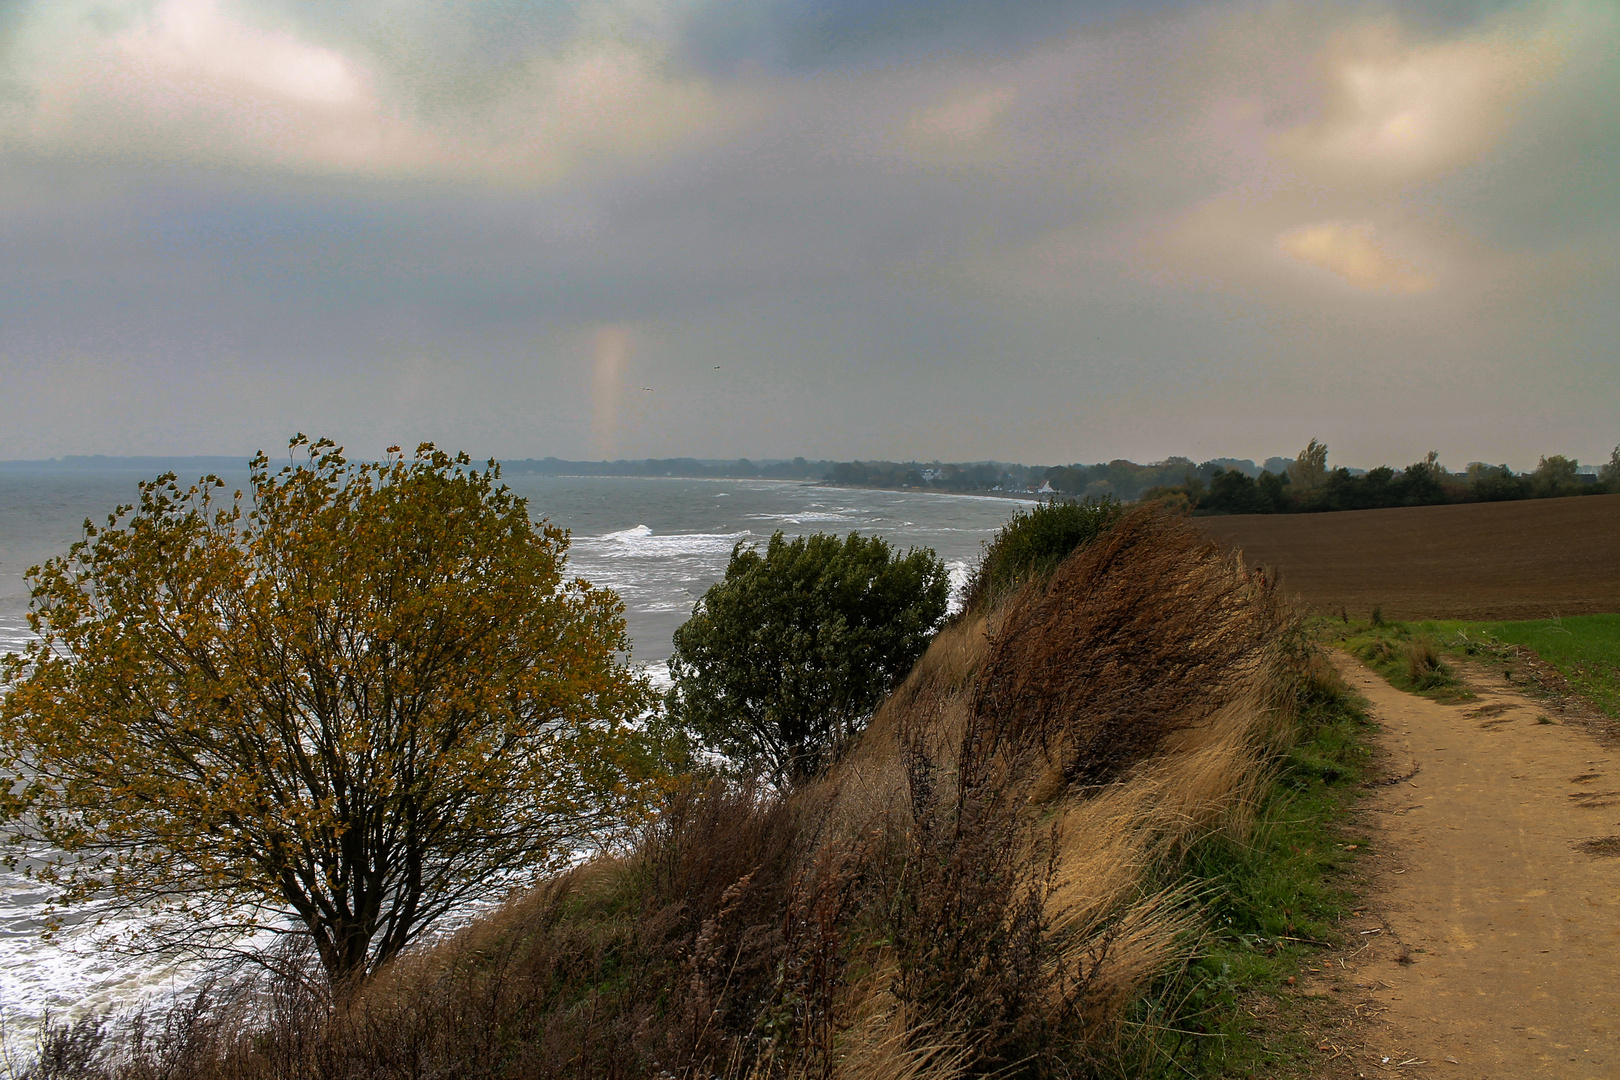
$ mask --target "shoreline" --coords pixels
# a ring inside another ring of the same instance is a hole
[[[962,492],[928,488],[839,484],[827,481],[804,481],[805,485],[836,490],[863,491],[881,491],[917,495],[934,495],[953,498],[973,498],[1007,500],[1038,504],[1044,499],[1035,492],[1005,492],[983,491]]]

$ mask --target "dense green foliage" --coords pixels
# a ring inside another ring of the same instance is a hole
[[[1313,441],[1299,461],[1282,472],[1263,471],[1256,477],[1235,469],[1220,469],[1148,491],[1145,497],[1184,500],[1194,512],[1217,514],[1258,514],[1358,510],[1468,502],[1486,502],[1620,492],[1620,466],[1611,461],[1596,477],[1579,475],[1577,461],[1558,455],[1542,458],[1536,471],[1520,476],[1504,465],[1471,464],[1465,474],[1451,474],[1440,466],[1435,452],[1399,471],[1385,465],[1359,474],[1345,468],[1325,469],[1326,446]]]
[[[763,550],[736,545],[723,578],[701,597],[690,620],[676,630],[670,670],[674,685],[667,698],[671,720],[702,745],[723,754],[744,769],[762,767],[778,782],[796,783],[816,774],[862,727],[880,701],[921,656],[946,613],[949,576],[933,551],[915,548],[900,556],[883,538],[816,534],[789,541],[778,531]]]
[[[994,538],[986,544],[985,553],[966,590],[963,609],[973,611],[1029,577],[1048,574],[1072,552],[1098,538],[1118,521],[1124,511],[1120,503],[1108,497],[1077,502],[1054,500],[1016,511]]]
[[[250,496],[227,496],[213,477],[187,489],[171,473],[141,486],[139,506],[123,507],[64,556],[35,569],[31,624],[39,640],[0,663],[0,678],[11,685],[0,704],[0,805],[8,837],[64,902],[140,909],[156,944],[206,951],[253,927],[306,936],[332,982],[365,975],[503,875],[560,867],[588,843],[623,829],[655,788],[654,759],[634,722],[653,701],[645,680],[616,659],[629,646],[618,596],[564,576],[565,532],[530,520],[525,502],[468,461],[423,444],[413,456],[352,465],[330,441],[293,440],[305,460],[274,471],[262,452],[253,462]]]
[[[1620,492],[1620,446],[1595,474],[1581,472],[1579,462],[1561,455],[1545,456],[1534,471],[1519,475],[1507,466],[1473,462],[1460,474],[1441,468],[1436,452],[1402,470],[1384,466],[1365,471],[1328,467],[1326,445],[1314,439],[1293,459],[1270,457],[1261,468],[1249,459],[1219,458],[1201,462],[1174,456],[1144,465],[1121,459],[1090,465],[1029,466],[997,462],[966,463],[867,461],[828,463],[824,479],[839,485],[969,491],[1027,492],[1081,498],[1170,498],[1199,513],[1228,514],[1314,512],[1568,496]]]

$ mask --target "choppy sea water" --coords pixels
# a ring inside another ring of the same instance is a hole
[[[625,601],[634,661],[656,680],[666,681],[672,635],[705,590],[721,577],[734,545],[762,543],[778,530],[788,534],[856,531],[884,536],[899,547],[930,547],[940,554],[951,571],[954,596],[988,540],[1019,504],[999,498],[829,488],[795,482],[642,478],[513,477],[505,481],[529,502],[530,513],[570,530],[569,573],[618,591]],[[47,1009],[60,1016],[85,1009],[129,1004],[143,995],[181,990],[196,976],[195,970],[132,960],[97,947],[91,930],[69,930],[50,943],[42,939],[45,893],[19,875],[0,869],[0,1021],[11,1038],[25,1035]],[[134,501],[138,473],[0,470],[0,651],[11,651],[27,640],[28,568],[67,550],[87,517],[100,523],[116,505]],[[246,486],[246,473],[223,477],[231,485]]]

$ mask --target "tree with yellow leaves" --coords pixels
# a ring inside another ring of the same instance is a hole
[[[567,533],[529,518],[526,503],[497,482],[500,474],[423,444],[411,458],[392,448],[383,462],[351,463],[333,442],[296,437],[289,465],[274,471],[263,452],[252,461],[251,492],[228,497],[217,477],[183,488],[172,473],[142,485],[137,505],[121,507],[62,556],[32,570],[35,643],[0,667],[8,687],[0,707],[0,793],[7,831],[37,859],[40,844],[52,851],[39,873],[63,902],[140,911],[161,944],[200,947],[251,931],[306,935],[333,984],[367,976],[451,909],[495,887],[565,863],[631,822],[658,781],[655,748],[636,722],[654,700],[645,681],[619,659],[628,649],[622,603],[613,592],[564,577]]]

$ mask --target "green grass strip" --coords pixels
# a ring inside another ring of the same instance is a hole
[[[1385,675],[1397,687],[1415,692],[1438,690],[1429,696],[1446,696],[1448,688],[1418,687],[1401,665],[1402,651],[1412,642],[1427,641],[1446,654],[1460,654],[1502,663],[1510,671],[1513,657],[1501,647],[1508,645],[1524,646],[1558,670],[1574,691],[1593,702],[1609,718],[1620,719],[1620,613],[1534,620],[1475,622],[1444,620],[1356,625],[1342,628],[1341,644]]]
[[[1341,939],[1336,927],[1355,908],[1356,896],[1347,869],[1354,858],[1367,850],[1368,839],[1347,820],[1346,809],[1356,800],[1370,765],[1373,727],[1360,702],[1348,693],[1319,693],[1305,705],[1299,739],[1286,755],[1259,808],[1256,825],[1245,843],[1224,835],[1211,836],[1189,853],[1183,881],[1201,896],[1208,931],[1194,961],[1137,1006],[1133,1017],[1136,1043],[1120,1058],[1120,1076],[1197,1078],[1308,1075],[1318,1055],[1307,1014],[1320,1006],[1285,989],[1287,978],[1308,972],[1312,957]],[[1271,1000],[1274,1009],[1263,1020],[1252,1011],[1257,996]]]

